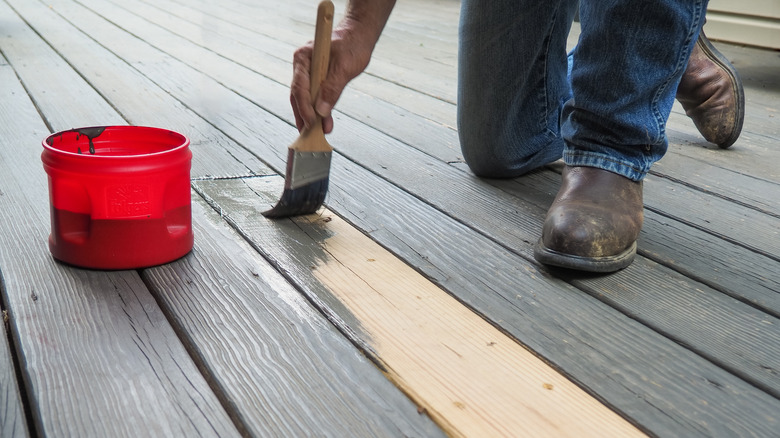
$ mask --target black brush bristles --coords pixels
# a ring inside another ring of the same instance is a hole
[[[262,213],[266,218],[283,218],[293,216],[309,214],[316,212],[322,205],[328,190],[329,179],[327,177],[294,189],[285,188],[276,206],[269,210]]]

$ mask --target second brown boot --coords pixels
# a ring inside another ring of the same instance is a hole
[[[541,238],[535,247],[534,256],[541,263],[566,268],[594,272],[612,272],[628,266],[634,259],[636,252],[636,243],[643,221],[642,183],[605,170],[591,167],[573,167],[565,166],[562,175],[562,185],[546,217]]]
[[[701,134],[706,140],[723,148],[731,146],[741,134],[744,118],[744,92],[742,83],[734,67],[709,41],[702,30],[691,53],[687,67],[678,86],[676,97]]]

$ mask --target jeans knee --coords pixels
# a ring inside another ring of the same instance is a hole
[[[460,138],[462,151],[464,160],[472,172],[477,176],[487,178],[510,178],[517,177],[561,158],[563,150],[563,140],[559,137],[551,139],[547,137],[543,138],[506,140],[506,138],[471,138],[467,135],[460,134]]]
[[[486,178],[506,178],[514,176],[512,170],[508,164],[507,160],[500,159],[493,154],[493,148],[484,144],[479,147],[462,147],[463,158],[468,167],[476,176]]]

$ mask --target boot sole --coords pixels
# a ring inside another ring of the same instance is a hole
[[[740,77],[733,65],[726,59],[724,55],[717,50],[706,37],[700,38],[697,42],[706,55],[714,62],[723,68],[728,74],[731,80],[737,100],[735,127],[730,136],[723,142],[717,145],[722,149],[726,149],[735,143],[741,133],[744,120],[744,110],[745,102],[744,91]]]
[[[629,266],[633,261],[635,257],[637,249],[637,245],[635,241],[628,249],[617,255],[602,257],[586,257],[573,255],[557,252],[546,247],[540,238],[534,249],[534,258],[542,264],[581,271],[600,273],[605,273],[614,272]]]

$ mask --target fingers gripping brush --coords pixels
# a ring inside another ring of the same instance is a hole
[[[315,123],[303,131],[293,144],[289,146],[284,190],[276,206],[262,214],[269,218],[279,218],[314,213],[323,204],[328,188],[332,148],[325,138],[322,126],[322,119],[318,114]],[[310,85],[312,101],[316,99],[322,81],[326,75],[328,69],[332,26],[334,14],[334,4],[329,0],[319,3],[316,25],[310,77]]]

